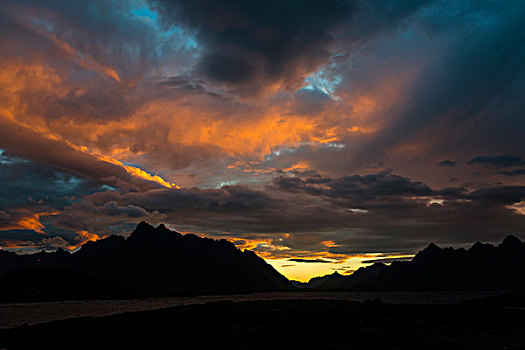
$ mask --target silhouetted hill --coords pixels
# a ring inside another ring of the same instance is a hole
[[[307,283],[296,281],[291,281],[293,285],[299,288],[314,288],[318,289],[318,288],[322,287],[322,289],[337,289],[340,283],[345,282],[345,277],[340,274],[336,271],[329,275],[322,276],[316,277],[311,278]]]
[[[60,248],[56,251],[50,253],[43,251],[33,254],[19,255],[14,252],[0,250],[0,276],[9,271],[21,266],[31,265],[50,266],[56,265],[69,256],[70,253]]]
[[[155,228],[142,221],[127,239],[121,236],[110,236],[102,240],[85,243],[78,252],[71,254],[62,250],[52,253],[43,252],[30,255],[19,255],[9,252],[0,251],[0,288],[5,291],[0,296],[9,299],[10,291],[27,297],[33,293],[36,298],[52,297],[52,291],[56,287],[56,291],[75,299],[75,294],[80,298],[92,296],[97,297],[167,295],[186,293],[229,293],[259,291],[284,291],[293,289],[291,283],[261,258],[251,251],[237,249],[231,242],[198,237],[190,234],[184,235],[171,231],[163,225]],[[50,279],[33,277],[47,274]]]
[[[41,301],[39,300],[51,301],[98,298],[102,296],[105,298],[113,298],[121,296],[124,289],[135,287],[116,281],[112,281],[108,279],[99,278],[69,270],[44,266],[23,266],[4,274],[0,280],[0,300],[16,302],[25,301]]]
[[[525,287],[525,244],[514,236],[507,236],[499,246],[477,242],[469,249],[441,248],[432,243],[422,250],[410,261],[395,261],[390,266],[380,263],[358,269],[355,273],[349,276],[329,275],[312,279],[307,284],[297,285],[299,287],[321,290],[385,289],[409,290],[480,289],[512,289]]]

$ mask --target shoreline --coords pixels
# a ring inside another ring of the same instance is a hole
[[[385,304],[453,304],[468,300],[499,295],[503,292],[485,291],[468,292],[464,291],[365,291],[342,292],[296,291],[292,292],[275,292],[217,295],[213,295],[140,298],[136,299],[113,299],[56,301],[42,302],[0,303],[0,312],[3,316],[0,320],[0,329],[7,329],[24,324],[33,325],[41,323],[87,316],[99,317],[109,315],[119,314],[125,312],[135,312],[173,307],[185,305],[203,304],[209,302],[232,301],[236,302],[284,299],[291,300],[301,300],[318,299],[356,301],[361,302],[367,300],[381,299]]]

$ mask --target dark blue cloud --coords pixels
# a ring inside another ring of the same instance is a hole
[[[478,156],[468,161],[468,165],[474,165],[478,164],[485,165],[490,165],[498,167],[512,167],[516,166],[525,165],[525,160],[517,156],[503,155],[497,156]]]
[[[364,0],[353,1],[345,0],[311,1],[307,0],[289,1],[272,0],[268,1],[160,0],[150,1],[166,23],[184,27],[194,34],[203,51],[196,72],[210,82],[228,86],[238,93],[243,94],[257,93],[268,85],[279,83],[283,89],[295,89],[304,84],[304,79],[329,62],[332,55],[348,50],[352,44],[365,40],[383,31],[395,29],[397,25],[429,1],[406,1],[402,3],[389,0],[372,1]]]
[[[499,170],[499,173],[506,176],[516,176],[525,175],[525,169],[521,168],[520,169],[508,170]]]
[[[503,155],[498,156],[478,156],[468,161],[467,165],[480,165],[489,167],[496,168],[497,173],[502,175],[511,177],[516,176],[525,175],[525,168],[519,168],[525,165],[525,160],[517,156]]]
[[[447,167],[453,167],[457,164],[455,163],[457,162],[449,160],[446,160],[442,161],[437,164],[438,166]]]
[[[0,156],[0,182],[5,185],[0,187],[0,210],[8,210],[14,208],[28,206],[33,206],[52,207],[57,209],[61,209],[84,196],[92,193],[109,189],[110,188],[95,182],[77,177],[49,166],[15,157],[2,153]]]
[[[428,147],[427,153],[435,155],[458,153],[465,157],[482,153],[522,154],[525,129],[523,114],[525,107],[523,92],[525,85],[525,3],[518,1],[500,2],[487,0],[472,2],[434,2],[418,15],[411,30],[406,32],[406,37],[420,38],[421,44],[430,55],[425,56],[426,63],[405,93],[411,97],[397,104],[390,112],[397,117],[365,151],[362,157],[378,156],[396,145],[411,142],[422,144]],[[414,49],[414,54],[421,53],[418,49]]]
[[[290,258],[292,259],[288,259],[288,261],[296,262],[309,263],[332,263],[332,261],[328,261],[323,259],[310,259],[294,258]]]

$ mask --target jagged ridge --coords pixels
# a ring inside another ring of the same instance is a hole
[[[0,282],[1,293],[5,297],[12,292],[29,294],[34,293],[41,295],[44,289],[57,290],[55,285],[45,286],[45,279],[31,277],[36,274],[49,274],[52,281],[65,280],[56,277],[59,269],[66,269],[71,283],[63,286],[66,290],[74,285],[83,284],[86,279],[93,280],[93,294],[127,295],[167,295],[181,293],[222,293],[289,290],[293,288],[288,280],[253,252],[246,250],[241,252],[232,242],[199,237],[191,234],[183,235],[168,229],[162,224],[156,228],[142,221],[127,239],[121,236],[110,236],[101,240],[87,243],[78,251],[71,254],[62,250],[52,253],[43,252],[31,255],[18,255],[8,252],[0,252],[0,273],[5,273]],[[34,267],[7,272],[23,266]],[[15,289],[13,281],[17,281]],[[38,284],[32,283],[36,279]]]
[[[525,243],[521,242],[517,237],[510,235],[503,240],[498,246],[477,242],[469,249],[441,248],[432,243],[422,250],[410,261],[397,261],[388,266],[382,263],[376,263],[370,266],[358,269],[354,274],[347,276],[334,274],[316,278],[311,280],[306,284],[295,284],[300,287],[321,290],[348,290],[371,289],[423,290],[488,289],[513,289],[525,287]]]

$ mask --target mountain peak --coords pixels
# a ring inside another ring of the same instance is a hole
[[[433,243],[430,243],[429,245],[417,253],[414,258],[415,261],[422,260],[431,259],[437,254],[441,252],[442,250],[440,247]]]
[[[147,236],[152,233],[156,231],[155,227],[149,224],[144,221],[141,221],[137,226],[128,239],[135,239],[138,237]]]
[[[489,243],[483,243],[479,241],[476,241],[471,247],[469,250],[470,251],[483,251],[488,249],[493,248],[493,245]]]
[[[441,248],[434,243],[430,243],[425,249],[428,250],[441,250]]]
[[[170,244],[175,239],[182,237],[180,233],[173,231],[169,230],[165,225],[161,224],[155,227],[143,221],[138,224],[134,231],[132,232],[127,241],[130,244],[137,244],[141,245],[145,244],[150,245],[157,245]]]
[[[522,242],[520,239],[513,235],[508,235],[501,243],[499,246],[500,247],[511,247],[518,246],[522,244]]]
[[[184,236],[161,225],[156,228],[142,221],[127,239],[123,236],[111,235],[98,241],[85,243],[80,250],[62,257],[55,254],[41,253],[29,256],[0,254],[0,291],[2,272],[33,264],[38,259],[38,265],[58,269],[65,267],[75,273],[91,276],[96,279],[94,289],[99,288],[103,297],[105,284],[108,280],[117,284],[115,294],[132,297],[137,293],[141,295],[167,295],[181,293],[223,293],[265,291],[290,291],[293,287],[287,279],[253,252],[249,251],[241,252],[231,243],[224,240],[217,240],[189,235]],[[71,288],[67,284],[69,280],[66,275],[64,285],[59,288]],[[78,292],[71,290],[73,294]]]
[[[139,231],[152,230],[155,228],[146,222],[145,221],[141,221],[137,226],[134,231],[134,232]]]
[[[421,254],[431,254],[442,250],[441,248],[434,243],[430,243],[430,244],[418,253],[418,255]]]

